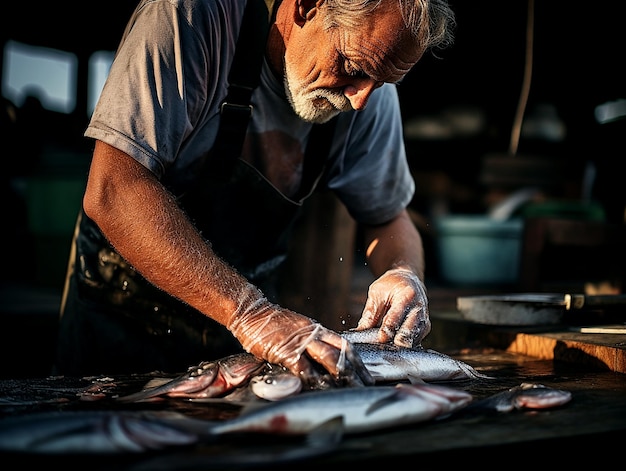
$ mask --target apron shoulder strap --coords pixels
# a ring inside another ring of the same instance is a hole
[[[215,144],[215,148],[219,149],[220,160],[220,166],[224,172],[228,172],[241,153],[246,131],[252,112],[250,101],[254,89],[258,86],[266,45],[266,41],[273,12],[268,7],[265,0],[248,0],[240,28],[240,33],[237,40],[235,53],[229,74],[229,83],[227,96],[221,105],[221,113],[220,124]],[[273,0],[268,0],[269,5],[273,7]],[[263,17],[267,21],[259,21]]]
[[[293,199],[297,201],[301,200],[310,194],[315,188],[323,172],[330,151],[337,120],[337,116],[326,123],[313,125],[306,147],[303,165],[302,176],[300,187]]]

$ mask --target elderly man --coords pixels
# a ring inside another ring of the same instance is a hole
[[[255,0],[141,0],[128,24],[86,134],[96,142],[73,247],[62,308],[55,373],[80,375],[183,370],[192,364],[244,349],[270,362],[283,365],[309,383],[328,373],[346,384],[370,384],[373,380],[348,342],[313,319],[279,305],[270,297],[272,276],[285,258],[290,229],[303,201],[318,187],[332,189],[364,231],[368,262],[375,276],[357,329],[379,327],[379,340],[408,346],[419,344],[430,329],[421,237],[405,212],[415,190],[404,152],[401,119],[396,86],[429,49],[450,45],[455,17],[445,0],[283,0],[272,5]]]

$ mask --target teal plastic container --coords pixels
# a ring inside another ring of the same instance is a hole
[[[519,280],[519,276],[523,222],[523,218],[512,218],[504,221],[492,219],[485,215],[446,215],[435,219],[437,253],[440,273],[443,281],[455,285],[513,285]]]

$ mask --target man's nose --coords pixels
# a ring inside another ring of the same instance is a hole
[[[353,109],[358,110],[363,110],[366,106],[371,94],[374,90],[383,84],[370,79],[363,79],[354,82],[344,88],[343,93],[350,102]]]

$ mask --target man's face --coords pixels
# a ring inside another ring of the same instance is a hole
[[[386,82],[395,83],[401,80],[421,57],[424,51],[415,46],[415,39],[406,31],[399,13],[383,4],[356,29],[336,28],[326,31],[323,27],[323,8],[301,26],[295,26],[285,53],[285,85],[288,97],[296,113],[304,120],[315,123],[325,122],[343,111],[364,109],[372,92]]]

